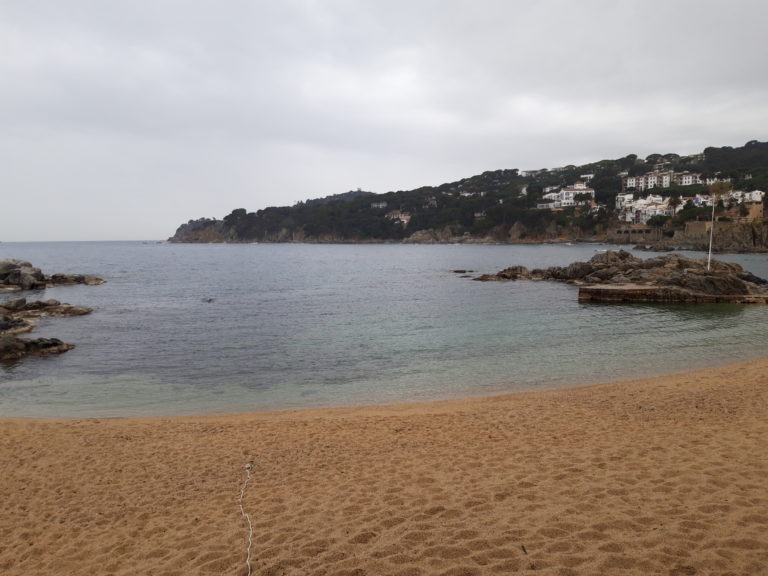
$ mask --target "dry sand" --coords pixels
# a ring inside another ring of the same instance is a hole
[[[484,574],[761,575],[768,571],[768,358],[699,372],[575,389],[425,404],[229,416],[54,421],[0,420],[0,575],[245,575],[248,526],[238,507],[247,461],[256,462],[242,502],[253,523],[252,574],[321,575],[467,575]]]

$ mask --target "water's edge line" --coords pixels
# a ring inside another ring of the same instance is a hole
[[[191,422],[212,419],[236,419],[245,417],[277,419],[289,417],[301,418],[345,416],[351,416],[357,413],[371,415],[400,414],[411,411],[422,412],[432,410],[439,412],[445,409],[465,407],[471,404],[490,402],[529,396],[552,396],[565,395],[589,389],[610,388],[619,385],[638,385],[644,383],[662,382],[668,378],[692,377],[705,373],[711,376],[711,372],[728,372],[754,364],[765,364],[768,371],[768,355],[756,358],[695,369],[676,371],[653,376],[571,386],[509,392],[480,396],[464,396],[446,399],[378,404],[370,404],[340,405],[328,407],[238,412],[219,412],[179,415],[155,416],[63,417],[0,417],[0,422],[48,422],[46,423],[90,421],[159,422]]]

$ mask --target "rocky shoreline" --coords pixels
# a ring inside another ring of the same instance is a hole
[[[74,348],[74,344],[67,343],[55,338],[21,338],[17,335],[30,332],[34,329],[36,320],[45,317],[67,317],[84,315],[91,313],[92,309],[63,303],[53,299],[42,301],[27,301],[26,297],[0,302],[0,361],[14,361],[29,355],[43,356],[63,353]],[[22,260],[6,259],[0,261],[0,290],[5,291],[38,290],[56,286],[63,286],[80,284],[91,285],[104,284],[104,280],[95,276],[74,274],[62,274],[44,275],[41,270]]]
[[[0,263],[0,291],[36,290],[60,286],[65,286],[81,284],[88,285],[99,285],[105,283],[103,279],[91,275],[73,274],[61,274],[45,275],[40,269],[25,261],[17,259],[2,259]]]
[[[530,270],[523,266],[513,266],[492,274],[484,274],[473,279],[479,281],[543,280],[564,282],[579,285],[579,301],[606,302],[663,302],[708,303],[719,302],[768,304],[768,282],[746,271],[738,264],[712,260],[708,267],[706,259],[694,259],[677,254],[670,254],[643,260],[623,250],[597,254],[587,262],[576,262],[564,267],[554,267]]]
[[[226,228],[223,221],[214,219],[201,219],[181,225],[172,237],[168,238],[169,243],[285,243],[320,244],[369,244],[373,243],[414,244],[497,244],[517,245],[559,243],[601,243],[635,245],[635,249],[662,252],[677,250],[707,251],[709,247],[709,234],[706,222],[689,223],[684,230],[675,230],[671,236],[662,233],[662,229],[652,229],[646,226],[636,229],[634,234],[621,226],[612,226],[600,232],[589,233],[575,227],[550,226],[545,230],[528,229],[518,221],[508,229],[497,227],[481,233],[472,233],[459,226],[449,224],[441,227],[415,230],[401,238],[390,238],[343,236],[334,233],[308,234],[303,229],[293,230],[286,228],[256,237],[243,237]],[[718,221],[712,249],[717,253],[768,253],[768,222],[761,220],[749,223]]]

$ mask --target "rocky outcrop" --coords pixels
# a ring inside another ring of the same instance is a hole
[[[732,222],[716,221],[714,233],[712,239],[712,250],[716,253],[768,253],[768,219],[757,219],[750,222]],[[707,221],[693,221],[685,223],[685,229],[674,231],[673,237],[662,236],[646,243],[639,244],[635,248],[640,250],[657,251],[668,251],[679,249],[707,251],[709,249],[711,222]],[[611,241],[622,241],[612,235]]]
[[[32,323],[24,319],[5,314],[0,314],[0,334],[9,335],[13,335],[31,331],[34,327]]]
[[[46,280],[44,275],[40,269],[32,266],[29,262],[16,259],[5,259],[0,261],[0,285],[13,288],[25,290],[34,289],[42,289],[46,287]]]
[[[580,300],[603,301],[702,302],[757,302],[768,303],[768,285],[766,281],[747,272],[738,264],[712,260],[708,269],[706,259],[698,260],[675,254],[671,254],[643,260],[625,251],[599,253],[587,262],[576,262],[568,266],[529,270],[522,266],[511,267],[494,274],[486,274],[474,279],[480,281],[519,280],[547,280],[573,283],[581,286]]]
[[[50,276],[45,275],[40,269],[25,261],[17,259],[2,259],[0,263],[0,290],[9,291],[44,289],[50,287],[79,284],[92,285],[104,284],[104,280],[95,276],[76,274],[54,274]]]
[[[713,237],[713,251],[718,252],[763,252],[768,251],[768,220],[756,220],[748,223],[728,222],[716,222]],[[668,240],[665,244],[684,245],[700,250],[707,250],[709,243],[709,232],[712,224],[708,222],[689,222],[684,230],[675,232],[674,238]]]
[[[499,238],[490,233],[484,237],[477,236],[473,236],[468,232],[463,232],[459,227],[447,226],[443,228],[419,230],[413,233],[402,241],[404,244],[430,244],[483,243],[495,243],[499,242]]]
[[[63,353],[74,348],[74,345],[62,342],[61,340],[53,338],[42,338],[32,339],[20,338],[12,336],[0,336],[0,361],[10,361],[17,360],[25,356],[34,355],[43,356]]]
[[[34,301],[28,302],[26,298],[21,298],[4,302],[0,302],[0,314],[13,315],[18,318],[38,318],[46,316],[64,317],[85,315],[93,311],[89,308],[76,306],[64,303],[54,299],[50,299],[45,301]]]
[[[59,354],[72,349],[75,345],[53,338],[41,338],[35,339],[19,338],[18,334],[29,332],[34,329],[36,320],[43,317],[63,317],[78,316],[91,313],[92,309],[63,303],[53,299],[42,301],[28,301],[25,297],[12,300],[0,301],[0,361],[15,361],[27,355],[46,355]],[[103,279],[86,275],[58,274],[47,276],[28,262],[16,259],[0,260],[0,290],[32,290],[77,284],[96,285],[104,283]]]
[[[91,313],[91,309],[62,303],[56,300],[38,301],[29,302],[24,298],[0,302],[0,361],[12,361],[27,355],[48,355],[61,353],[73,349],[74,345],[50,338],[28,339],[16,337],[19,334],[29,332],[34,329],[36,319],[43,317],[64,317],[85,315]]]
[[[178,227],[174,235],[168,239],[169,242],[176,243],[217,243],[226,242],[230,239],[224,228],[224,224],[222,220],[207,218],[201,218],[197,220],[190,220],[186,223]]]
[[[91,286],[99,285],[105,283],[106,281],[98,277],[92,275],[70,274],[54,274],[46,279],[47,283],[47,287],[75,285],[80,284]]]

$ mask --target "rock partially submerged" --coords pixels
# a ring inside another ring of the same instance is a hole
[[[17,333],[30,331],[34,326],[33,319],[45,317],[66,317],[86,315],[93,311],[89,308],[76,306],[59,302],[58,300],[51,299],[44,301],[36,301],[28,302],[25,297],[0,303],[0,334],[12,332]]]
[[[48,276],[43,273],[40,268],[35,267],[27,261],[16,259],[1,259],[0,264],[0,290],[30,290],[43,289],[51,287],[81,284],[90,285],[104,284],[104,280],[95,276],[78,274],[55,274]]]
[[[74,348],[73,344],[65,343],[58,339],[54,338],[42,338],[32,339],[20,338],[12,336],[0,336],[0,361],[8,361],[17,360],[25,356],[31,355],[44,356],[63,353]]]
[[[28,301],[24,298],[0,302],[0,361],[14,361],[29,355],[47,355],[58,354],[71,350],[75,346],[54,338],[42,338],[34,339],[18,338],[18,334],[29,332],[34,329],[36,319],[43,317],[63,317],[78,316],[91,313],[93,309],[60,303],[58,300]],[[94,285],[104,284],[104,280],[95,276],[75,274],[55,274],[48,276],[28,262],[16,259],[1,259],[0,264],[0,291],[38,290],[58,286],[77,285],[75,284]]]
[[[712,260],[708,270],[706,260],[699,260],[676,254],[665,255],[643,260],[623,250],[597,254],[587,262],[576,262],[564,267],[530,270],[523,266],[510,267],[495,274],[486,274],[474,279],[480,281],[519,280],[546,280],[572,283],[580,286],[579,300],[612,302],[635,301],[658,302],[725,302],[768,303],[768,282],[746,271],[738,264]]]
[[[32,331],[35,326],[35,320],[42,317],[67,317],[84,315],[93,312],[90,308],[80,307],[62,303],[57,300],[37,301],[28,302],[25,298],[21,298],[0,303],[0,361],[12,361],[27,355],[49,355],[62,353],[72,349],[75,345],[66,343],[54,338],[44,338],[32,339],[18,338],[16,335]]]
[[[4,302],[0,302],[0,314],[13,314],[19,317],[30,318],[48,316],[64,317],[85,315],[91,313],[92,309],[64,303],[54,299],[50,299],[45,301],[34,301],[28,302],[26,298],[21,298]]]

